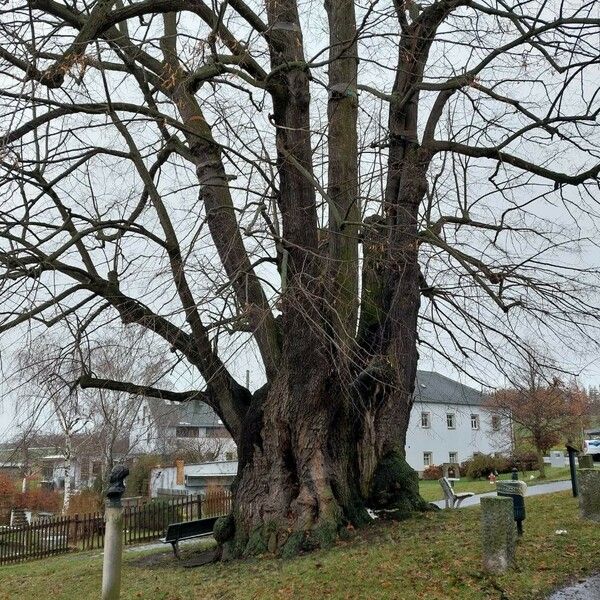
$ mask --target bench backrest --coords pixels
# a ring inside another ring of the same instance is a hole
[[[454,498],[455,494],[453,489],[449,481],[446,477],[443,477],[438,480],[442,488],[444,493],[447,498]]]
[[[218,517],[212,517],[193,521],[170,524],[168,526],[165,538],[165,542],[171,542],[210,533],[213,531],[215,523]]]

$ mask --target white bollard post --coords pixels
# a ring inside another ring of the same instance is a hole
[[[105,513],[105,531],[102,588],[102,600],[118,600],[120,596],[121,572],[123,537],[123,510],[121,500],[125,488],[123,480],[130,473],[126,467],[118,466],[112,470],[109,481],[111,485],[107,493],[107,503]]]

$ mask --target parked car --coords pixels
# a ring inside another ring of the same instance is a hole
[[[584,440],[583,445],[583,455],[590,455],[594,456],[594,460],[600,461],[600,439],[587,439],[589,440]]]

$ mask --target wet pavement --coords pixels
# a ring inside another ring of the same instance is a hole
[[[549,596],[547,600],[600,600],[600,574],[599,574],[576,584],[555,592]]]
[[[570,480],[566,481],[560,481],[543,484],[538,484],[533,486],[529,486],[527,490],[527,497],[532,496],[563,491],[572,489]],[[497,492],[493,491],[491,492],[477,495],[466,499],[461,503],[460,508],[478,505],[480,502],[481,497],[491,496],[495,496]],[[440,500],[432,503],[443,509],[445,505],[444,500]]]

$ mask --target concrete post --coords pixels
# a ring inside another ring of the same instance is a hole
[[[118,600],[120,593],[121,574],[123,531],[123,507],[107,506],[105,514],[106,525],[104,543],[104,554],[102,588],[102,600]]]
[[[481,497],[481,535],[483,551],[483,562],[485,570],[496,573],[502,572],[510,567],[514,559],[517,534],[513,511],[513,503],[511,499],[506,497]]]
[[[121,466],[116,466],[109,477],[110,486],[107,493],[107,504],[105,514],[105,531],[102,588],[102,600],[117,600],[120,596],[121,572],[123,537],[123,510],[121,500],[124,490],[125,492],[124,480],[129,473],[128,468]]]
[[[580,514],[582,518],[600,522],[600,470],[596,469],[578,469],[578,475],[580,492],[579,499]]]

